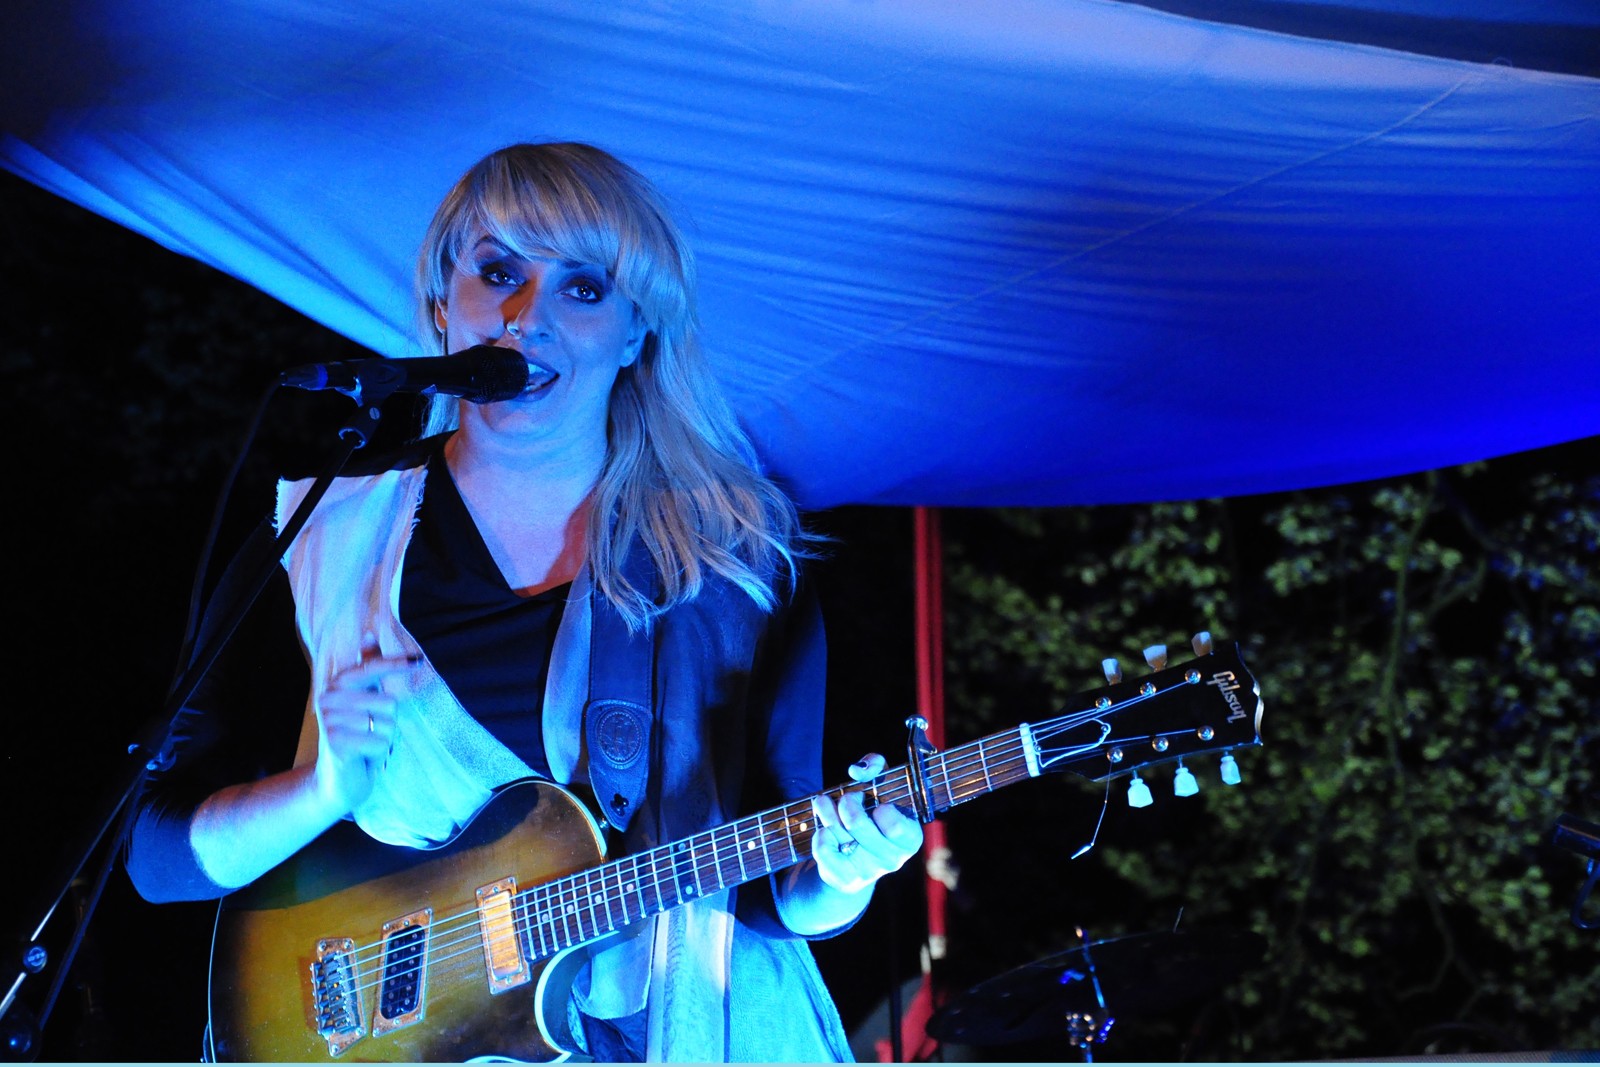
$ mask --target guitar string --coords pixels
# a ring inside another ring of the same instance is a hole
[[[475,961],[484,940],[480,930],[473,935],[429,946],[428,959],[408,967],[394,970],[386,976],[381,959],[385,947],[381,944],[369,946],[370,954],[348,961],[358,976],[357,983],[347,993],[352,994],[364,993],[387,980],[392,980],[414,974],[425,966],[436,970],[471,956]],[[533,962],[572,946],[594,938],[607,931],[594,924],[591,932],[585,933],[582,916],[569,911],[560,917],[542,923],[534,919],[520,917],[512,921],[514,938],[538,925],[550,926],[551,939],[557,947],[538,956]],[[730,876],[736,877],[740,882],[748,880],[748,867],[740,861],[740,854],[736,844],[731,854],[725,843],[713,840],[710,855],[706,857],[703,850],[697,855],[692,849],[687,854],[696,861],[689,871],[702,883],[704,876],[709,875],[720,888],[725,888]],[[766,816],[775,815],[780,817],[761,819],[764,836],[769,836],[775,828],[785,824],[794,825],[795,821],[786,808],[762,814]],[[789,834],[790,846],[780,858],[780,863],[772,866],[774,870],[790,865],[803,851],[804,841],[794,841],[795,835]],[[1016,760],[1014,756],[1007,756],[1003,750],[988,761],[993,769],[999,769]],[[909,787],[903,791],[897,790],[884,796],[880,802],[894,802],[900,799],[910,799]],[[465,921],[454,926],[481,926],[475,913],[464,913],[462,917]],[[641,920],[651,912],[647,909],[637,917],[624,907],[625,925]],[[532,887],[528,892],[547,897],[552,895],[548,890],[550,883]],[[672,906],[665,894],[657,890],[658,911]],[[572,906],[581,909],[581,891],[574,885]],[[441,949],[446,950],[464,944],[472,946],[457,952],[439,955]],[[453,925],[447,922],[433,922],[431,929],[449,928]],[[968,754],[963,762],[972,766],[978,766],[980,762]],[[947,786],[946,792],[952,797],[953,802],[960,802],[955,789]],[[570,932],[569,926],[574,923],[579,927],[575,939]],[[948,762],[943,768],[947,782],[952,769]],[[969,768],[957,765],[954,770],[959,774]],[[568,894],[564,887],[556,896],[564,897]],[[758,874],[749,877],[759,877],[761,873],[769,873],[758,868]],[[621,885],[620,871],[616,884]],[[610,880],[601,876],[602,884]],[[597,910],[591,906],[591,914]],[[739,869],[732,870],[736,863]]]
[[[948,753],[946,759],[940,761],[940,770],[945,781],[945,792],[953,805],[971,797],[961,797],[951,783],[952,774],[962,776],[976,766],[981,769],[986,780],[996,771],[1005,771],[1015,763],[1016,756],[1010,749],[1023,750],[1020,728],[1014,738],[1003,735],[998,744],[988,743],[976,743]],[[419,962],[408,968],[395,970],[386,976],[387,967],[372,966],[365,968],[373,977],[369,980],[362,980],[362,966],[353,963],[357,976],[357,984],[349,993],[361,994],[384,982],[414,974],[425,966],[431,967],[442,977],[444,967],[449,964],[458,964],[448,970],[460,970],[459,963],[469,956],[475,958],[477,954],[472,948],[442,956],[436,955],[437,949],[445,949],[470,941],[476,949],[482,945],[483,939],[480,931],[479,936],[460,939],[435,946],[432,960],[428,961],[425,956],[419,956]],[[600,936],[603,931],[598,924],[598,910],[590,898],[589,903],[591,916],[595,919],[592,932],[585,934],[581,911],[580,890],[574,883],[571,887],[573,896],[571,908],[578,909],[576,914],[570,909],[556,921],[562,928],[558,937],[553,922],[551,934],[558,947],[552,952],[547,951],[526,962],[530,964],[571,946]],[[749,880],[748,870],[742,861],[735,846],[734,858],[738,860],[738,872],[731,871],[727,852],[716,839],[717,831],[713,831],[711,843],[711,872],[720,892],[727,884],[730,875],[734,875],[739,883]],[[779,815],[778,824],[794,824],[788,809],[802,805],[792,805],[761,814],[756,820],[764,824],[775,821],[765,816]],[[794,862],[794,858],[802,854],[790,834],[789,854],[781,857],[781,863],[771,869],[779,869]],[[526,932],[537,923],[529,919],[512,919],[513,939]],[[699,884],[705,868],[692,849],[688,849],[689,858],[694,861],[691,871]],[[603,893],[605,880],[603,867],[578,877],[590,884],[598,872]],[[648,908],[634,919],[624,906],[625,925],[648,916]],[[879,802],[895,802],[900,798],[898,789],[893,789],[893,794],[884,796]],[[1046,725],[1039,731],[1047,735],[1059,733],[1061,729]],[[572,938],[567,928],[570,921],[577,925],[577,938]],[[673,906],[664,904],[664,896],[657,890],[658,908]],[[987,751],[990,747],[998,749],[991,762]],[[620,868],[617,872],[617,886],[622,887]],[[468,925],[478,925],[475,916],[469,920]],[[534,886],[529,892],[536,892],[545,886]],[[903,795],[909,799],[909,782]],[[1091,744],[1080,748],[1087,750],[1098,746]],[[567,894],[564,887],[558,896],[564,898]],[[740,825],[736,823],[724,830],[729,830]],[[978,792],[985,792],[992,787],[987,786]],[[615,921],[607,930],[616,929]],[[897,777],[896,772],[891,772],[890,778]],[[373,964],[375,960],[369,959],[366,963]],[[802,825],[809,820],[799,820]],[[550,893],[545,891],[544,896],[549,897]],[[584,887],[593,890],[592,885]],[[729,836],[737,837],[736,833]]]
[[[481,934],[477,937],[470,937],[438,945],[428,954],[433,956],[432,961],[419,956],[419,962],[405,969],[397,969],[385,976],[388,967],[372,966],[366,968],[368,980],[363,980],[362,967],[356,966],[357,984],[349,993],[359,995],[387,981],[413,974],[427,966],[442,978],[446,972],[459,970],[463,961],[472,957],[476,971],[476,949],[480,948],[483,940]],[[959,761],[944,761],[940,769],[946,782],[945,792],[953,804],[963,800],[951,783],[952,771],[958,777],[987,762],[989,766],[982,768],[986,778],[997,771],[1006,772],[1016,760],[1015,754],[1006,751],[1013,747],[1021,751],[1021,744],[1000,746],[992,745],[977,747],[971,752],[962,753]],[[556,921],[561,927],[559,934],[552,928],[552,938],[557,944],[556,952],[575,944],[600,936],[601,931],[596,922],[592,933],[585,934],[581,912],[575,915],[569,911]],[[726,886],[729,876],[734,876],[741,882],[749,879],[748,868],[740,861],[737,872],[732,870],[727,849],[713,837],[711,853],[711,875],[720,890]],[[792,833],[788,854],[780,857],[780,864],[772,869],[778,869],[793,862],[793,858],[804,853],[795,846]],[[764,815],[777,814],[781,819],[764,818],[760,820],[764,825],[776,821],[779,825],[795,822],[789,816],[788,809],[781,809]],[[519,935],[526,934],[533,923],[525,919],[514,919],[512,936],[514,942]],[[903,796],[909,798],[909,785],[902,792],[898,787],[887,790],[881,802],[895,802]],[[706,872],[705,867],[691,849],[688,854],[694,863],[691,869],[698,882]],[[436,954],[439,948],[447,949],[464,941],[473,942],[473,948],[441,956]],[[581,906],[579,887],[572,885],[573,907]],[[993,760],[989,760],[984,748],[1000,747]],[[646,917],[648,911],[634,919],[624,908],[624,916],[630,923]],[[568,922],[576,924],[578,931],[576,939],[571,937]],[[597,919],[598,911],[590,900],[590,914]],[[658,906],[664,905],[665,897],[658,891]],[[527,963],[535,962],[545,957],[541,955]],[[621,875],[619,870],[617,885],[621,886]],[[564,888],[559,896],[564,898],[567,894]],[[606,879],[601,875],[602,889]],[[592,876],[583,880],[592,882]],[[739,858],[736,850],[735,859]]]
[[[354,950],[345,961],[355,973],[356,981],[351,987],[340,992],[346,996],[363,994],[389,979],[409,976],[426,967],[440,973],[440,969],[469,957],[476,958],[485,939],[476,912],[463,913],[467,925],[479,927],[475,935],[431,946],[426,960],[386,975],[382,959],[386,947],[380,943]],[[541,921],[531,917],[514,919],[512,938],[525,934],[536,926],[545,926],[550,935],[548,939],[536,932],[537,939],[547,945],[554,943],[556,947],[550,955],[584,939],[582,915],[577,915],[578,939],[572,939],[570,927],[573,914],[565,909],[558,918]],[[633,859],[649,858],[658,870],[663,866],[659,853],[668,852],[665,864],[669,878],[691,873],[698,884],[703,885],[706,872],[692,848],[685,853],[694,863],[686,873],[670,854],[671,845],[636,855]],[[551,904],[562,905],[569,892],[565,878],[561,883],[547,883],[529,888],[528,893],[540,899],[528,901],[527,909],[538,915],[551,916],[553,909],[541,906]],[[773,836],[778,830],[810,820],[796,820],[795,815],[802,805],[792,804],[761,813],[753,819],[765,836]],[[714,878],[720,883],[725,881],[728,856],[727,849],[713,838],[712,858],[715,863]],[[791,831],[789,847],[780,853],[780,861],[792,862],[791,857],[802,855],[803,842],[795,842]],[[671,907],[669,895],[658,885],[655,896],[658,908]],[[582,895],[581,890],[573,884],[571,906],[578,907]],[[631,911],[624,909],[625,916],[636,922],[650,913],[646,904],[643,913],[633,920]],[[773,848],[769,845],[764,851],[763,861],[770,864]],[[453,953],[447,950],[469,942],[472,946]],[[617,883],[622,886],[623,880],[619,869]],[[636,861],[634,875],[643,864]],[[446,921],[432,926],[452,925]],[[681,889],[674,897],[682,897]]]
[[[531,887],[528,893],[546,898],[555,897],[555,903],[567,905],[562,914],[554,919],[539,920],[525,914],[511,920],[513,938],[541,925],[549,926],[555,948],[538,954],[532,962],[536,962],[574,945],[593,939],[619,927],[614,921],[608,928],[598,924],[598,910],[593,903],[592,884],[584,887],[591,890],[588,901],[592,922],[590,931],[586,933],[582,914],[583,894],[575,880],[591,883],[598,877],[604,894],[607,871],[615,865],[608,864],[560,881]],[[778,826],[796,824],[790,808],[809,809],[809,802],[775,809],[711,832],[709,864],[702,862],[703,850],[698,854],[691,848],[684,852],[693,861],[689,871],[699,885],[708,872],[714,880],[719,892],[727,886],[729,877],[734,876],[739,883],[791,864],[801,855],[805,840],[796,840],[796,834],[789,834],[788,854],[781,857],[781,863],[750,877],[737,846],[737,828],[746,820],[761,823],[762,836],[769,836],[773,822]],[[1025,747],[1020,729],[967,745],[945,754],[938,769],[945,781],[945,792],[953,805],[971,797],[960,795],[951,783],[952,777],[962,777],[976,769],[981,770],[985,778],[1011,767]],[[349,962],[358,975],[358,982],[350,993],[363,993],[384,982],[416,973],[424,967],[439,968],[467,957],[475,957],[484,940],[480,930],[477,934],[429,946],[431,958],[385,976],[380,958],[387,947],[381,943],[366,947],[370,952],[363,957],[361,949],[355,950],[357,957]],[[1087,712],[1072,716],[1064,716],[1035,728],[1035,738],[1050,737],[1093,720],[1097,714]],[[435,928],[457,929],[463,926],[481,926],[475,911],[430,924],[430,942]],[[910,799],[909,781],[902,789],[891,784],[891,790],[878,798],[880,803]],[[626,926],[647,917],[651,912],[645,907],[637,917],[619,900]],[[682,902],[681,890],[673,903],[667,903],[665,895],[657,888],[657,910],[664,910]],[[716,839],[719,833],[734,838],[731,856],[739,869],[734,872],[727,847]],[[472,944],[472,948],[440,956],[438,950],[452,948],[462,944]],[[637,859],[653,852],[670,851],[671,845],[617,861],[617,868],[629,858]],[[886,775],[892,779],[903,775],[904,768]],[[369,980],[360,980],[363,970],[375,975]],[[622,872],[617,869],[616,884],[622,888]],[[1099,742],[1080,747],[1085,751],[1099,746]],[[568,925],[577,925],[577,936],[572,936]],[[841,795],[848,786],[829,791]],[[564,901],[570,887],[572,895],[571,902]],[[530,902],[526,907],[529,912],[538,906]],[[803,825],[810,820],[800,819],[798,825]],[[810,836],[803,829],[801,837]],[[1066,719],[1078,720],[1067,724]],[[978,793],[989,791],[987,786]]]
[[[552,882],[529,887],[530,898],[510,922],[513,940],[547,925],[555,949],[537,950],[529,965],[648,917],[653,912],[644,905],[636,917],[619,895],[618,904],[625,922],[600,925],[593,883],[598,878],[602,897],[611,890],[606,889],[607,873],[615,870],[618,893],[624,892],[621,868],[632,859],[636,877],[643,858],[650,857],[654,867],[657,854],[671,852],[675,846],[669,844]],[[770,849],[763,849],[769,868],[750,876],[738,845],[738,828],[749,821],[758,824],[760,837],[770,836],[769,823],[805,826],[810,820],[792,818],[791,809],[809,809],[809,800],[763,812],[709,832],[710,856],[691,848],[680,850],[692,861],[689,870],[699,888],[707,868],[719,892],[728,887],[731,876],[735,886],[798,862],[815,829],[786,834],[788,853],[779,865],[770,865]],[[420,962],[387,974],[382,958],[388,949],[385,941],[353,949],[346,962],[357,975],[357,984],[348,992],[361,994],[383,983],[475,956],[485,941],[476,909],[430,923],[427,950],[419,958]],[[1020,727],[943,752],[939,765],[950,807],[992,790],[989,780],[997,770],[1013,766],[1018,757],[1026,763],[1026,744]],[[1030,727],[1037,750],[1043,741],[1109,716],[1107,711],[1095,710],[1064,714]],[[903,788],[891,784],[892,796],[879,795],[878,803],[896,803],[911,796],[909,777],[901,767],[878,778],[907,778]],[[963,796],[951,782],[952,777],[964,778],[976,769],[985,779],[984,787]],[[1067,750],[1050,758],[1052,762],[1114,743],[1108,737]],[[659,873],[656,886],[657,912],[685,903],[681,886],[670,904],[661,890]],[[432,944],[435,929],[461,933],[473,926],[480,929],[451,941]],[[531,897],[545,897],[544,902],[562,905],[562,913],[552,919],[550,908],[533,915],[537,908]],[[1117,712],[1161,694],[1156,692],[1127,699],[1118,707]],[[586,933],[582,909],[586,902],[592,920]],[[826,795],[841,796],[851,785],[825,791]],[[436,953],[465,944],[473,946],[441,956]],[[717,836],[733,838],[731,854]],[[669,854],[671,873],[681,873]],[[362,980],[363,971],[376,975],[369,980]],[[612,915],[608,900],[604,900],[608,917]],[[535,933],[539,941],[545,941],[542,931]],[[568,929],[576,925],[576,937]],[[571,901],[564,900],[570,889]]]

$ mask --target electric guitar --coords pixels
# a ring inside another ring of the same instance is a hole
[[[326,1062],[336,1058],[381,1061],[455,1061],[488,1056],[530,1061],[564,1060],[578,1048],[565,1022],[569,986],[587,954],[574,951],[651,916],[785,868],[808,857],[814,826],[809,797],[662,846],[605,863],[602,829],[577,797],[548,781],[525,780],[505,785],[450,843],[433,851],[380,845],[344,822],[262,878],[223,900],[214,937],[210,1001],[213,1060]],[[829,797],[860,791],[867,806],[902,803],[932,816],[997,789],[1051,771],[1067,770],[1097,781],[1131,775],[1130,800],[1137,804],[1150,794],[1136,772],[1152,764],[1179,761],[1178,790],[1194,780],[1181,759],[1260,743],[1261,696],[1235,647],[1078,697],[1059,715],[935,753],[908,744],[908,762],[871,780],[830,789]],[[1224,781],[1239,779],[1231,755],[1223,755]]]

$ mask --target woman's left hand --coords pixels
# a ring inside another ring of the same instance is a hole
[[[812,854],[823,883],[845,893],[853,894],[868,888],[884,875],[897,870],[922,847],[923,833],[921,823],[892,804],[879,804],[870,814],[866,811],[861,792],[850,791],[836,803],[826,794],[813,798],[813,808],[818,826],[812,838]],[[857,782],[866,782],[884,771],[885,758],[873,752],[849,768],[850,777]]]

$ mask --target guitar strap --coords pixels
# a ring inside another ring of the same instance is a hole
[[[607,822],[620,833],[625,831],[645,796],[650,766],[651,733],[654,717],[653,689],[654,625],[634,633],[608,599],[596,589],[592,592],[589,688],[583,719],[590,783]],[[642,543],[635,539],[624,570],[634,588],[654,588],[654,565]]]

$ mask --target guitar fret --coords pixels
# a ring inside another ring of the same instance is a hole
[[[947,752],[941,761],[945,784],[945,796],[947,803],[939,809],[946,810],[977,793],[967,791],[966,786],[972,781],[968,775],[957,774],[952,780],[951,766],[959,762],[965,766],[967,750],[972,746],[963,746],[957,749]]]
[[[716,865],[718,890],[726,889],[730,884],[739,884],[744,880],[739,877],[739,872],[728,867],[723,843],[713,836],[713,855]],[[732,856],[736,865],[739,860],[736,832],[733,832]],[[730,836],[730,827],[716,831],[725,841]]]
[[[606,889],[606,869],[602,867],[595,870],[595,874],[599,884],[591,886],[591,913],[593,917],[594,931],[597,936],[601,933],[609,931],[610,926],[608,893]],[[602,909],[606,912],[605,917],[600,916]]]
[[[557,882],[550,885],[550,890],[546,895],[543,916],[548,932],[552,951],[559,951],[564,945],[561,927],[561,884]]]
[[[625,878],[625,861],[614,864],[616,879],[615,889],[613,898],[617,909],[621,917],[619,922],[614,916],[612,919],[613,929],[619,929],[626,926],[634,920],[627,903],[627,895],[630,891]],[[608,916],[611,910],[608,904]]]
[[[555,883],[545,895],[544,921],[547,929],[551,952],[559,951],[563,947],[561,933],[559,925],[561,913],[560,904],[560,885]]]
[[[562,883],[556,883],[549,899],[549,915],[552,943],[558,950],[566,946],[564,926],[563,890]]]
[[[647,901],[644,895],[645,885],[645,879],[642,872],[642,865],[636,857],[633,861],[633,883],[636,888],[639,900],[640,918],[642,919],[650,913]]]
[[[729,880],[733,884],[742,884],[750,880],[743,853],[742,840],[742,821],[729,827],[731,839],[730,844],[732,855],[733,866],[729,868],[730,874]]]
[[[683,841],[673,846],[674,880],[679,901],[695,899],[699,888],[698,872],[694,870],[694,857],[690,841]],[[693,880],[685,875],[684,860],[688,860],[688,874]]]
[[[773,826],[769,827],[766,839],[767,852],[770,870],[781,865],[782,855],[782,850],[788,842],[789,824],[787,808],[776,813],[779,821]]]
[[[740,823],[735,823],[728,827],[730,840],[728,844],[731,853],[725,857],[719,847],[719,869],[723,872],[722,879],[724,885],[732,884],[739,885],[749,880],[744,860],[741,838]]]
[[[670,846],[661,850],[663,854],[656,859],[659,867],[662,860],[666,860],[667,874],[657,884],[657,897],[663,910],[672,907],[681,900],[678,889],[676,860]]]
[[[716,836],[718,832],[714,831],[708,836],[709,855],[705,858],[706,862],[696,862],[696,868],[697,878],[701,878],[702,894],[704,894],[704,880],[702,876],[705,872],[710,874],[713,894],[721,890],[725,884],[722,874],[718,844]],[[709,873],[705,870],[709,865]]]
[[[538,953],[541,958],[553,955],[553,945],[546,939],[546,911],[544,906],[547,901],[548,895],[541,886],[531,892],[528,908],[529,922],[532,929],[538,938]]]
[[[595,918],[595,905],[591,871],[585,871],[582,876],[582,880],[574,886],[578,909],[576,916],[580,934],[586,939],[598,931],[598,923]],[[588,914],[588,927],[585,929],[584,912],[586,906]]]
[[[760,832],[759,819],[747,819],[742,821],[743,830],[743,842],[740,849],[742,875],[748,880],[751,876],[749,872],[750,866],[746,860],[755,861],[754,852],[759,842]],[[764,868],[756,867],[756,875],[760,874]]]
[[[565,938],[565,946],[569,947],[580,942],[582,932],[579,917],[579,905],[576,887],[570,878],[562,881],[564,887],[560,900],[562,931]]]
[[[799,844],[797,840],[797,834],[809,834],[814,837],[808,819],[798,819],[792,814],[793,806],[785,810],[786,820],[785,843],[787,847],[787,854],[780,857],[780,861],[789,860],[801,854]],[[806,812],[809,814],[809,805]]]
[[[745,846],[742,832],[739,828],[745,825],[744,821],[735,824],[734,843],[734,855],[739,865],[739,875],[741,883],[751,880],[745,862]]]
[[[661,883],[658,858],[659,849],[652,849],[647,853],[651,866],[651,876],[649,882],[650,886],[655,890],[656,900],[655,910],[664,910],[665,906],[661,892]]]
[[[612,911],[610,891],[605,890],[602,877],[602,888],[607,920],[607,929],[613,931],[618,928],[618,924]],[[615,869],[617,881],[617,895],[620,905],[621,883],[620,869]]]

